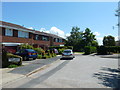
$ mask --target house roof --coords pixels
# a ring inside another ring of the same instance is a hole
[[[4,25],[7,26],[18,28],[27,30],[31,31],[35,31],[30,29],[29,29],[23,26],[11,23],[2,21],[0,21],[0,24],[4,26]]]
[[[7,26],[21,29],[24,29],[31,32],[31,30],[34,34],[38,34],[48,36],[52,36],[50,37],[65,39],[61,37],[54,34],[42,32],[35,30],[29,29],[23,26],[11,23],[3,21],[0,21],[0,25],[5,26],[3,25]]]

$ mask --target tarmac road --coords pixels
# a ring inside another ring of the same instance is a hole
[[[117,78],[119,78],[118,63],[118,59],[114,58],[103,58],[103,57],[86,55],[77,54],[73,60],[58,60],[52,64],[44,68],[37,72],[26,77],[15,81],[7,84],[2,87],[5,88],[114,88],[112,87],[116,88],[120,86],[118,84],[120,79]]]

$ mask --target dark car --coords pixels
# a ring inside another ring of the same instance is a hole
[[[38,55],[36,51],[32,49],[22,49],[18,51],[14,54],[17,55],[18,55],[22,57],[24,61],[25,60],[28,60],[32,58],[34,61],[36,59]]]

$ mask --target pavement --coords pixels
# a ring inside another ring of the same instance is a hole
[[[26,77],[28,75],[32,74],[36,72],[40,69],[46,67],[46,66],[51,64],[52,63],[56,61],[61,57],[59,55],[53,58],[45,59],[39,59],[28,61],[23,61],[23,62],[22,66],[15,68],[4,68],[0,69],[1,75],[0,73],[0,78],[1,82],[0,80],[0,86],[4,85],[10,82],[14,82],[16,80]]]

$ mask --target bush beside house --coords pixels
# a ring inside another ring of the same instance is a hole
[[[37,56],[38,59],[43,59],[50,58],[56,56],[56,55],[53,51],[47,50],[46,51],[41,48],[34,48],[33,46],[26,44],[22,44],[21,46],[20,44],[20,49],[31,49],[35,50],[38,54],[38,58]]]
[[[96,47],[92,46],[85,46],[84,51],[85,53],[83,54],[87,55],[93,53],[97,52],[96,51]]]

